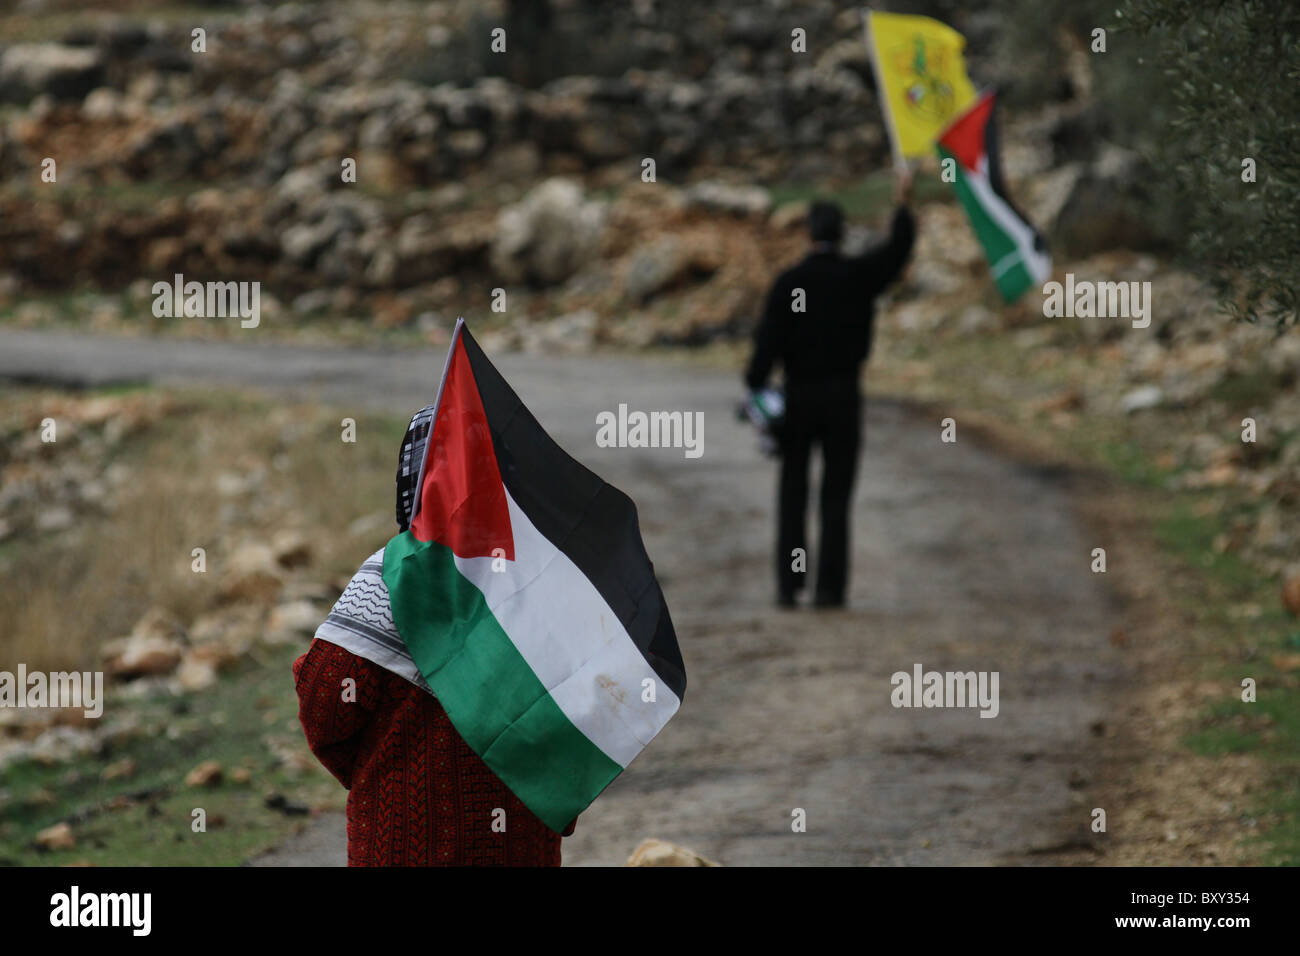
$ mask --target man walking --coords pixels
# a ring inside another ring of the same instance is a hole
[[[895,189],[896,209],[889,237],[881,246],[856,257],[843,257],[837,250],[843,235],[843,212],[837,204],[814,202],[808,215],[812,246],[808,257],[776,278],[755,336],[755,348],[744,379],[751,390],[764,388],[777,362],[784,368],[786,413],[780,434],[781,467],[779,497],[780,512],[776,559],[779,606],[793,607],[803,583],[802,570],[795,570],[795,550],[807,554],[805,520],[807,506],[809,461],[814,444],[821,447],[823,474],[820,498],[821,533],[814,606],[839,607],[844,605],[848,568],[848,513],[860,442],[861,426],[860,370],[871,350],[874,318],[874,299],[899,276],[910,255],[915,235],[914,220],[907,206],[911,188],[910,173],[900,172]]]

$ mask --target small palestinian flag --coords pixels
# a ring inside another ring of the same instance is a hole
[[[685,671],[670,616],[640,535],[634,502],[567,455],[546,433],[480,349],[461,320],[457,323],[433,418],[410,529],[391,539],[383,554],[383,580],[389,590],[393,621],[420,671],[461,736],[514,794],[551,828],[560,832],[631,762],[677,711],[686,689]]]
[[[953,186],[989,261],[994,280],[1006,302],[1013,302],[1028,289],[1046,281],[1051,273],[1051,260],[1043,238],[1013,204],[1008,197],[1002,175],[994,118],[995,95],[990,91],[982,94],[971,108],[955,120],[938,139],[936,145],[941,161],[953,159],[956,178]]]

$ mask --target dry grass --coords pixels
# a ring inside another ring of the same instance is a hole
[[[22,529],[0,544],[0,669],[21,661],[35,669],[85,668],[97,662],[101,643],[126,633],[152,607],[164,608],[186,625],[221,602],[218,595],[227,560],[241,544],[269,541],[278,531],[302,531],[312,543],[315,558],[303,575],[325,592],[392,533],[392,484],[396,453],[405,421],[358,417],[356,444],[341,442],[339,423],[344,414],[314,406],[291,406],[219,395],[186,395],[163,415],[107,452],[69,442],[58,454],[80,457],[96,476],[113,464],[125,477],[112,494],[108,509],[75,505],[75,525],[59,532]],[[55,391],[8,391],[0,400],[0,417],[38,421],[47,414],[65,413],[79,402]],[[207,573],[192,571],[192,549],[206,549]],[[375,519],[354,536],[346,529],[368,514]],[[247,490],[231,490],[243,480]]]

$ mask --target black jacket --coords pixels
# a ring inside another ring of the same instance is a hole
[[[755,349],[744,379],[751,390],[765,386],[776,361],[783,365],[787,387],[839,379],[856,382],[861,364],[870,355],[874,318],[874,298],[899,276],[910,254],[916,234],[913,217],[905,206],[896,210],[887,242],[856,257],[844,257],[833,251],[815,252],[777,278],[768,296],[764,313],[755,334]],[[795,289],[804,290],[805,312],[793,312]]]

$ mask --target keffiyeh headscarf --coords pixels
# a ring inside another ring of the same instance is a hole
[[[432,694],[393,623],[388,590],[382,576],[384,552],[382,548],[367,559],[351,580],[323,623],[316,629],[315,638],[334,644],[405,678]],[[396,519],[400,531],[409,530],[418,478],[428,442],[434,407],[430,405],[419,410],[411,419],[401,445],[396,476]]]
[[[429,404],[414,414],[410,422],[401,446],[396,477],[396,520],[401,532],[408,529],[412,515],[416,485],[427,445],[434,407]]]

